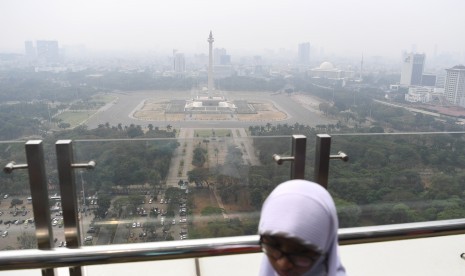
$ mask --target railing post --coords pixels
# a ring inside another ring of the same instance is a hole
[[[277,154],[273,154],[273,158],[276,163],[280,165],[287,161],[291,161],[291,166],[290,179],[304,179],[305,175],[305,169],[306,147],[306,136],[302,135],[292,135],[292,156],[284,157]]]
[[[292,155],[294,159],[291,165],[291,179],[303,179],[305,178],[306,144],[306,136],[302,135],[293,135],[292,138]]]
[[[26,151],[27,167],[28,171],[34,217],[36,229],[36,234],[38,246],[39,249],[50,250],[53,248],[53,233],[50,221],[50,215],[49,200],[45,168],[43,145],[42,140],[31,140],[26,142],[25,147]],[[55,275],[54,269],[42,269],[42,276],[51,276]]]
[[[317,134],[316,139],[315,158],[314,177],[314,181],[319,184],[326,188],[327,188],[328,184],[329,166],[330,156],[331,136],[327,134]]]
[[[56,142],[57,165],[61,198],[62,205],[64,226],[66,245],[69,248],[78,248],[81,246],[80,237],[80,231],[78,215],[76,187],[75,182],[75,177],[73,169],[73,164],[74,156],[73,158],[72,140],[60,140]],[[81,267],[69,267],[70,276],[79,276],[83,274]]]

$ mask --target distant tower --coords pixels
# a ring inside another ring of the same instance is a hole
[[[308,43],[302,43],[298,45],[298,63],[302,65],[308,65],[310,61],[310,43],[306,42]]]
[[[416,85],[421,85],[422,81],[422,77],[424,68],[425,58],[425,54],[419,54],[411,53],[404,56],[402,67],[401,77],[400,84],[405,86]]]
[[[59,50],[58,41],[47,41],[39,40],[37,41],[36,42],[36,46],[37,56],[40,62],[45,63],[54,63],[59,61]]]
[[[450,103],[462,106],[463,108],[465,105],[465,66],[461,65],[458,65],[446,70],[447,72],[444,89],[444,94],[446,98]]]
[[[363,57],[363,53],[361,59],[360,71],[360,75],[359,80],[362,81],[363,79],[362,74],[363,76],[363,61],[364,63]]]
[[[178,50],[173,50],[173,71],[176,73],[184,73],[185,71],[185,57],[183,53],[180,53],[176,51]]]
[[[26,57],[30,60],[31,60],[35,59],[36,53],[36,51],[33,45],[33,42],[31,41],[25,41],[25,51]]]
[[[214,90],[213,70],[213,45],[214,39],[212,35],[212,31],[210,31],[209,37],[207,41],[208,41],[209,45],[209,59],[208,78],[208,90],[209,92]]]

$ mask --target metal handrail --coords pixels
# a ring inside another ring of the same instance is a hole
[[[24,250],[0,251],[0,271],[9,270],[45,268],[70,267],[93,265],[176,259],[206,257],[260,252],[258,235],[246,236],[161,242],[82,247],[78,249],[58,248],[51,250],[40,250],[36,249]],[[356,244],[442,236],[465,234],[465,219],[455,219],[453,220],[434,221],[399,224],[362,227],[340,229],[338,234],[340,245]]]
[[[203,257],[248,253],[254,253],[260,251],[258,236],[243,236],[239,237],[219,238],[160,242],[155,242],[135,244],[127,244],[83,247],[78,249],[60,248],[45,251],[36,249],[4,251],[0,251],[0,271],[5,270],[44,268],[71,267],[91,265],[148,261]]]

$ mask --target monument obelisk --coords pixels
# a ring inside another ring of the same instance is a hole
[[[214,88],[213,71],[213,45],[214,39],[212,35],[212,31],[210,31],[210,32],[207,42],[208,40],[209,46],[209,59],[208,78],[208,92],[209,94],[213,92]]]

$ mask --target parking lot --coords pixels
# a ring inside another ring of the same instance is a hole
[[[172,239],[176,240],[188,238],[187,222],[188,224],[187,207],[184,199],[179,205],[175,205],[174,217],[167,217],[167,213],[168,205],[171,203],[169,198],[165,198],[161,195],[158,196],[158,201],[151,196],[146,196],[144,202],[137,209],[137,214],[128,225],[130,229],[129,232],[128,242],[139,242],[161,240],[167,240]],[[155,211],[158,215],[154,215]]]
[[[0,206],[0,250],[17,249],[24,247],[18,239],[21,235],[35,239],[35,229],[34,216],[32,208],[32,204],[28,201],[28,195],[13,196],[9,196],[2,195]],[[59,247],[64,245],[64,239],[63,218],[60,212],[53,212],[51,215],[51,221],[55,246]],[[21,202],[23,203],[12,206],[13,199],[16,202]],[[38,245],[34,241],[34,247],[26,247],[29,248],[34,248]]]
[[[86,208],[80,210],[78,218],[81,229],[81,237],[83,245],[139,242],[187,239],[188,235],[187,226],[189,222],[185,195],[178,203],[172,204],[173,216],[167,216],[168,207],[171,203],[171,199],[165,198],[163,193],[156,196],[144,195],[144,201],[136,208],[136,213],[125,219],[113,218],[109,222],[107,219],[95,221],[92,209]],[[35,226],[32,205],[28,199],[29,195],[10,196],[6,198],[2,195],[0,206],[0,250],[17,249],[24,247],[18,238],[23,235],[35,240]],[[63,219],[60,202],[56,201],[52,206],[50,222],[52,226],[54,243],[56,247],[66,246],[64,235]],[[117,222],[114,236],[107,228],[101,226],[107,224],[113,224]],[[33,245],[27,248],[35,248],[38,244],[34,241]],[[94,205],[90,205],[91,208],[97,208],[97,199]],[[12,206],[13,198],[17,204]]]

